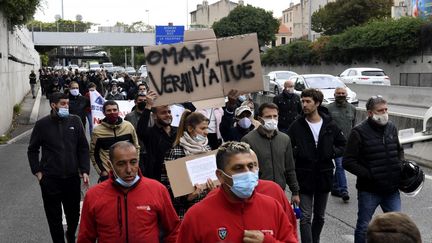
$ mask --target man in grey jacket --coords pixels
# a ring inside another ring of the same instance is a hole
[[[277,131],[278,115],[278,107],[273,103],[264,103],[259,107],[258,114],[258,119],[263,125],[245,135],[242,139],[242,141],[248,143],[256,153],[258,158],[260,171],[259,171],[260,179],[271,180],[280,185],[282,189],[285,189],[287,183],[292,193],[291,201],[294,203],[299,204],[300,200],[298,193],[299,193],[299,188],[296,176],[291,142],[290,138],[284,133]]]
[[[336,101],[326,106],[331,116],[338,126],[342,131],[347,140],[352,128],[355,124],[356,116],[356,108],[351,104],[347,102],[347,92],[345,87],[336,87],[334,95]],[[344,202],[346,202],[350,199],[347,186],[347,182],[346,178],[345,171],[342,166],[342,161],[343,157],[338,157],[334,159],[335,163],[335,171],[333,179],[333,184],[331,192],[333,196],[341,197]]]

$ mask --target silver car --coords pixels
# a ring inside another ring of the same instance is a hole
[[[307,74],[305,75],[297,75],[290,78],[294,83],[295,94],[296,93],[300,95],[303,90],[307,88],[313,88],[318,89],[322,92],[324,96],[323,105],[329,104],[335,101],[334,94],[336,88],[341,87],[345,87],[347,91],[347,101],[354,105],[358,105],[358,100],[354,91],[353,91],[343,83],[336,77],[331,75],[325,74]]]
[[[268,75],[270,80],[269,87],[269,91],[272,92],[277,95],[278,94],[282,92],[284,88],[284,83],[288,80],[293,76],[298,74],[294,72],[290,71],[273,71],[266,74]]]

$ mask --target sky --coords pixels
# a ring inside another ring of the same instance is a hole
[[[79,13],[83,17],[82,21],[96,23],[105,26],[111,26],[118,22],[122,22],[128,24],[138,21],[148,22],[152,25],[167,25],[170,21],[175,25],[186,25],[188,17],[190,24],[190,15],[187,13],[196,9],[197,4],[201,4],[202,0],[41,0],[41,7],[34,16],[35,20],[40,20],[46,22],[51,22],[55,21],[55,15],[61,15],[61,2],[63,1],[64,19],[75,20],[75,16]],[[288,8],[291,1],[298,2],[298,0],[244,0],[245,4],[250,4],[256,7],[260,7],[273,12],[274,17],[280,17],[284,9]],[[209,5],[219,0],[208,0]],[[231,0],[235,3],[239,0]]]

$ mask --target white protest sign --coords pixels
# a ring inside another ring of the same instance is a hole
[[[105,103],[105,99],[96,91],[90,91],[90,97],[91,107],[92,119],[93,125],[94,127],[100,124],[102,119],[104,119],[105,115],[103,113],[103,104]],[[123,118],[129,113],[130,113],[135,104],[133,100],[115,100],[119,107],[119,116]]]
[[[207,181],[207,179],[218,180],[216,176],[215,172],[217,168],[216,163],[216,158],[215,154],[187,161],[186,162],[186,166],[187,170],[190,180],[192,183],[192,185],[199,184],[205,184]]]

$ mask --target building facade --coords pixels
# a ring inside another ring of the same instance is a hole
[[[311,15],[312,14],[320,9],[330,2],[334,2],[336,0],[302,0],[297,4],[290,3],[290,7],[283,11],[282,21],[288,28],[292,33],[290,38],[290,42],[294,40],[301,39],[309,39],[313,41],[319,38],[320,34],[311,30],[310,34],[309,32]]]
[[[224,17],[228,16],[228,15],[233,9],[239,5],[243,5],[245,3],[241,0],[239,0],[238,3],[232,2],[228,0],[220,0],[214,3],[209,4],[207,0],[204,0],[202,3],[197,5],[197,9],[191,12],[190,13],[190,26],[192,29],[211,28],[214,22],[218,21]]]

